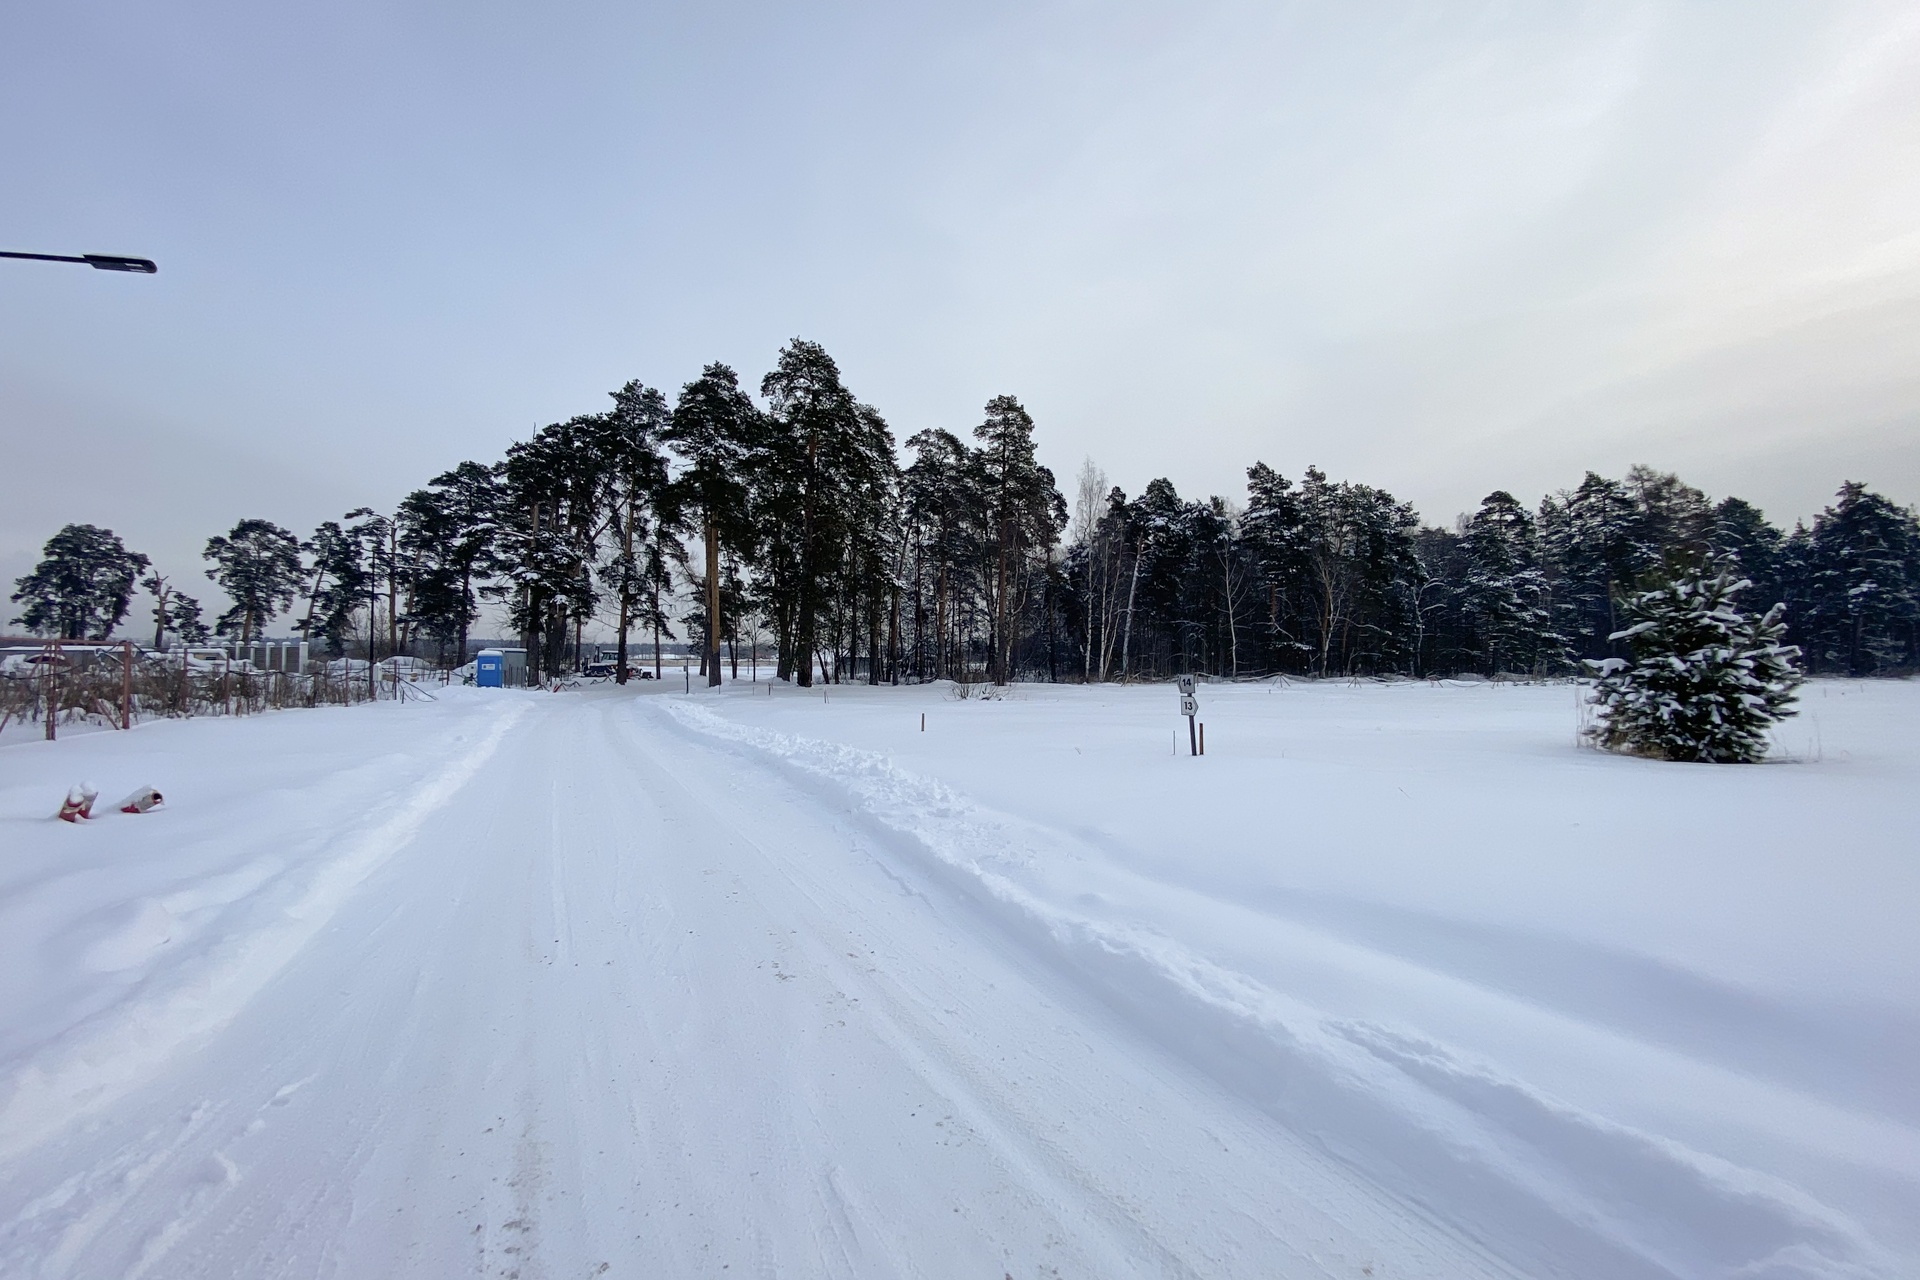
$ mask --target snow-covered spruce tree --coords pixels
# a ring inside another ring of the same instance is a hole
[[[1601,718],[1588,734],[1605,749],[1669,760],[1726,763],[1756,762],[1766,754],[1768,726],[1794,713],[1789,707],[1803,678],[1795,663],[1800,650],[1784,644],[1783,606],[1776,604],[1762,618],[1744,614],[1733,604],[1733,596],[1750,585],[1724,557],[1705,569],[1678,574],[1662,586],[1634,593],[1621,606],[1629,625],[1609,638],[1626,644],[1632,657],[1588,662],[1599,675],[1591,699]]]

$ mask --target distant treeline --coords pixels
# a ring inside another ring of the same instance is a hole
[[[673,399],[636,381],[613,393],[611,409],[546,426],[495,462],[464,462],[410,495],[390,514],[359,508],[301,538],[263,519],[247,519],[206,546],[212,575],[234,602],[212,630],[244,641],[290,610],[293,628],[334,650],[467,652],[467,636],[486,599],[502,603],[539,676],[565,667],[589,624],[611,624],[623,650],[685,635],[699,643],[711,681],[750,644],[769,652],[779,676],[810,685],[817,669],[832,680],[1106,680],[1175,674],[1554,674],[1615,653],[1622,594],[1687,564],[1728,557],[1750,581],[1748,607],[1784,602],[1790,633],[1812,671],[1866,675],[1920,666],[1920,517],[1853,482],[1811,524],[1783,532],[1738,497],[1714,502],[1675,476],[1637,467],[1619,481],[1592,474],[1532,509],[1498,490],[1453,528],[1430,527],[1387,491],[1306,470],[1296,482],[1256,462],[1243,499],[1185,500],[1162,478],[1131,499],[1086,463],[1070,505],[1035,453],[1034,422],[1013,396],[992,399],[969,439],[937,428],[907,438],[905,464],[887,422],[845,388],[836,364],[817,343],[793,340],[751,397],[728,366],[711,364]],[[155,595],[155,641],[204,638],[199,608],[107,530],[68,525],[47,544],[45,562],[15,585],[23,623],[42,635],[107,635],[123,620],[136,582]]]

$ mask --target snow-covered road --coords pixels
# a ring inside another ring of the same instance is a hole
[[[834,804],[700,742],[643,702],[526,698],[443,713],[449,745],[424,762],[375,759],[327,796],[339,819],[288,893],[291,902],[143,977],[153,985],[67,1031],[68,1045],[18,1082],[4,1113],[0,1273],[12,1276],[423,1275],[1353,1275],[1386,1259],[1445,1275],[1503,1274],[1446,1232],[1417,1222],[1318,1155],[1213,1101],[1173,1070],[1112,1049],[1111,1032],[969,911],[877,848],[877,834]],[[284,792],[208,798],[240,858],[270,856]],[[142,905],[103,940],[116,962],[195,941]],[[247,767],[297,786],[301,720],[281,716]],[[52,833],[69,841],[126,841],[179,818],[201,788],[172,784],[174,813]]]
[[[0,781],[0,947],[0,1275],[13,1276],[1435,1276],[1892,1276],[1886,1256],[1849,1221],[1790,1186],[1549,1102],[1367,1021],[1327,1021],[1175,942],[1192,907],[1169,887],[1146,925],[1138,877],[1084,858],[1069,835],[989,810],[882,754],[714,714],[703,702],[609,690],[564,696],[452,690],[435,705],[300,712],[11,748]],[[89,772],[110,797],[165,770],[169,810],[72,828],[45,821],[46,799]],[[1911,1175],[1910,1151],[1893,1150],[1862,1203]],[[1220,957],[1237,953],[1230,915],[1216,910],[1211,918]]]

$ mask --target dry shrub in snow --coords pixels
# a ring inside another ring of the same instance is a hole
[[[1768,727],[1787,716],[1803,676],[1794,664],[1800,650],[1783,644],[1782,606],[1777,604],[1759,619],[1743,613],[1731,601],[1749,582],[1724,561],[1705,571],[1681,574],[1662,587],[1633,594],[1623,608],[1630,625],[1609,638],[1627,641],[1632,658],[1589,662],[1599,675],[1590,701],[1599,709],[1599,722],[1587,733],[1605,749],[1669,760],[1730,763],[1758,761],[1768,752]]]
[[[953,680],[949,696],[956,700],[982,700],[986,701],[1003,700],[1009,695],[1010,690],[1005,686],[999,686],[983,681],[976,681],[963,676],[956,676]]]

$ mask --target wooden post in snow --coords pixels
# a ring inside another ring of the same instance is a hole
[[[43,663],[46,694],[46,713],[44,729],[45,740],[53,742],[56,738],[57,698],[57,668],[59,660],[59,647],[57,641],[45,645],[43,652]]]

